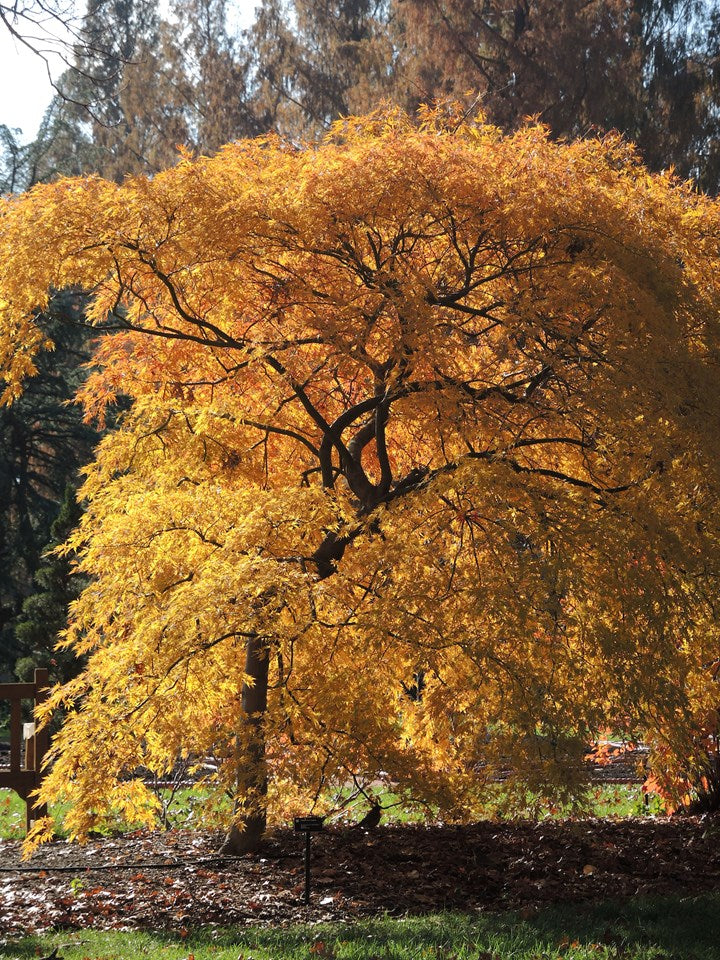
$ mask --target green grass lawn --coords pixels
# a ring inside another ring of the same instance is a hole
[[[26,815],[26,808],[25,803],[14,791],[7,789],[0,789],[0,839],[12,839],[16,840],[23,839],[25,835]],[[63,808],[56,808],[51,811],[55,818],[57,832],[60,837],[65,835],[62,825]]]
[[[649,806],[644,805],[639,784],[608,784],[593,786],[588,793],[588,805],[584,815],[599,817],[626,817],[661,813],[661,808],[656,798],[651,798]],[[183,788],[174,794],[167,808],[168,825],[175,827],[217,826],[220,821],[219,810],[209,810],[206,792],[199,788]],[[23,839],[25,831],[25,803],[12,791],[0,788],[0,839]],[[426,808],[404,804],[398,795],[386,792],[379,798],[385,810],[383,816],[384,824],[423,822],[427,816]],[[351,820],[359,820],[367,809],[367,801],[362,796],[345,808],[344,815]],[[63,819],[64,807],[58,806],[50,810],[55,819],[57,836],[64,836]],[[537,819],[537,808],[529,796],[526,816],[531,819]],[[134,829],[136,825],[125,825],[118,820],[114,830]],[[569,811],[557,810],[551,816],[566,817]]]
[[[24,836],[25,828],[25,804],[15,792],[8,789],[0,789],[0,839],[19,839]]]
[[[0,958],[33,958],[46,955],[56,946],[63,960],[189,960],[389,960],[720,960],[720,893],[693,898],[640,899],[621,902],[549,908],[526,918],[517,913],[435,914],[417,918],[387,918],[348,925],[305,925],[283,929],[241,928],[222,930],[210,928],[189,932],[187,936],[153,933],[79,931],[53,933],[0,945]]]

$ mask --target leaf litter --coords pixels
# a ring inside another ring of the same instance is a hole
[[[83,846],[60,839],[38,850],[29,861],[22,862],[19,841],[0,841],[0,936],[19,936],[53,928],[148,929],[187,930],[198,925],[283,925],[301,922],[349,921],[378,914],[411,915],[446,909],[514,909],[531,912],[551,903],[720,890],[720,815],[701,817],[529,822],[484,822],[467,826],[434,825],[426,826],[394,825],[367,832],[345,827],[334,827],[312,837],[312,893],[310,907],[304,904],[303,837],[287,829],[270,833],[258,854],[232,859],[217,854],[221,836],[210,831],[141,832],[93,839]]]

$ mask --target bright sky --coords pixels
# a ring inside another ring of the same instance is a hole
[[[46,63],[13,38],[4,26],[0,23],[0,123],[23,131],[23,140],[29,140],[33,138],[53,94]],[[231,0],[231,22],[233,27],[241,28],[249,25],[252,21],[254,10],[260,0]],[[64,66],[59,56],[50,54],[49,63],[54,79],[62,72]],[[160,7],[165,7],[167,3],[161,2]],[[22,30],[22,25],[18,23],[18,29]]]
[[[51,99],[52,91],[45,63],[16,41],[1,24],[0,26],[0,124],[22,129],[25,139],[31,138],[36,131],[46,107]],[[60,62],[56,59],[55,73],[62,69]]]

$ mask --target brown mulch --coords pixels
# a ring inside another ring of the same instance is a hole
[[[186,831],[144,832],[94,840],[82,846],[59,840],[40,849],[27,864],[21,861],[18,841],[0,841],[0,934],[13,936],[53,928],[147,928],[177,930],[205,924],[287,924],[297,922],[350,920],[382,913],[402,915],[445,909],[534,909],[547,903],[720,890],[720,817],[483,823],[467,826],[382,826],[370,833],[342,826],[312,836],[312,905],[304,906],[303,836],[288,830],[269,835],[260,854],[232,859],[217,857],[218,834]]]

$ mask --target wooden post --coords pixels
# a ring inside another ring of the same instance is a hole
[[[10,767],[12,773],[20,772],[21,766],[22,729],[21,706],[21,702],[19,698],[12,698],[11,703],[10,732]]]
[[[35,784],[36,789],[40,787],[42,779],[42,765],[49,746],[49,732],[46,726],[34,734],[34,758]],[[47,668],[36,668],[34,674],[34,684],[35,688],[34,701],[35,709],[47,699],[49,691],[49,672]],[[47,815],[47,804],[36,804],[28,797],[27,804],[26,817],[27,829],[30,829],[32,822]]]

